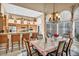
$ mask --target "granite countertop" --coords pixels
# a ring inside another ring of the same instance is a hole
[[[29,32],[11,32],[7,33],[0,33],[0,35],[3,34],[12,34],[21,33],[19,34],[27,33],[31,33]]]

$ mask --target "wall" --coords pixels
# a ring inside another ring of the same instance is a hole
[[[45,18],[45,14],[42,14],[41,16],[37,18],[37,23],[39,27],[40,25],[40,32],[39,30],[40,34],[43,34],[43,39],[45,40],[46,27],[46,23],[44,22],[46,22]]]
[[[39,27],[39,33],[42,34],[42,16],[41,16],[37,18],[37,23]]]

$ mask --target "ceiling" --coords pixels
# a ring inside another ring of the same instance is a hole
[[[24,16],[26,16],[30,18],[39,17],[41,14],[42,16],[42,13],[37,11],[26,8],[18,6],[11,4],[4,3],[3,5],[2,3],[3,8],[6,13],[19,15]]]
[[[61,12],[63,10],[70,10],[72,5],[73,5],[73,3],[12,3],[12,4],[26,8],[27,8],[37,11],[41,12],[52,13],[53,11],[53,5],[55,4],[55,11]]]

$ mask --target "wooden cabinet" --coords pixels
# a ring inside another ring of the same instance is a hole
[[[20,32],[25,31],[30,31],[30,29],[33,29],[31,31],[33,32],[37,32],[37,21],[33,19],[35,18],[33,18],[29,19],[31,18],[29,18],[17,15],[9,15],[9,19],[8,26],[16,26],[16,30],[17,32],[22,31]]]
[[[4,18],[0,18],[0,31],[4,31],[5,33],[6,29],[6,19]]]

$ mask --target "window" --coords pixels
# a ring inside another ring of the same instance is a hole
[[[74,18],[75,22],[74,20],[75,26],[75,34],[74,32],[76,40],[79,42],[79,6],[74,12]]]
[[[56,31],[57,33],[57,30],[56,23],[49,22],[47,23],[46,24],[47,33],[54,34]]]
[[[79,41],[79,21],[77,21],[79,20],[75,21],[75,36],[77,41]]]
[[[78,34],[79,34],[79,21],[76,21],[75,24],[75,35]]]
[[[70,30],[71,32],[71,27],[72,27],[70,19],[71,19],[71,15],[70,11],[65,10],[61,12],[60,15],[60,22],[58,23],[59,27],[58,25],[58,31],[60,35],[62,35],[68,33]]]
[[[59,34],[63,35],[64,34],[65,34],[71,31],[71,22],[69,21],[60,21],[59,24]]]
[[[57,23],[47,22],[46,21],[47,26],[46,28],[48,30],[46,31],[53,34],[58,31],[59,34],[62,35],[66,33],[67,33],[72,30],[72,24],[70,20],[71,20],[71,12],[67,10],[65,10],[61,12],[60,15],[60,21],[58,23],[58,30],[57,27]],[[48,20],[48,19],[47,18],[47,20]]]

